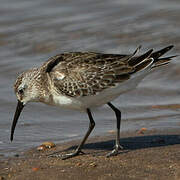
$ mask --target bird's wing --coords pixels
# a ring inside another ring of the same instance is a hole
[[[131,74],[145,68],[152,62],[152,58],[148,60],[149,55],[143,57],[143,65],[139,62],[134,64],[130,61],[135,53],[131,55],[122,55],[104,54],[87,52],[83,53],[77,52],[75,53],[67,53],[59,55],[53,57],[47,61],[45,65],[44,65],[46,73],[48,73],[57,91],[71,97],[76,97],[94,95],[103,90],[117,85],[117,84],[125,81],[130,78]]]

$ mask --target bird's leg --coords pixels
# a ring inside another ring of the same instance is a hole
[[[75,152],[68,154],[67,154],[61,158],[64,160],[78,155],[81,153],[85,154],[81,151],[81,150],[88,137],[95,126],[95,123],[92,116],[90,109],[87,109],[87,113],[90,121],[89,123],[89,127],[88,130],[85,135],[82,141],[75,151]]]
[[[115,113],[117,120],[117,124],[116,137],[115,146],[113,150],[109,153],[108,152],[107,157],[114,156],[118,154],[120,149],[124,149],[123,148],[120,144],[120,132],[121,118],[121,111],[118,109],[113,105],[109,102],[107,104],[110,106]]]

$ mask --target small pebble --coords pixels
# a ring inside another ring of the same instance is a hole
[[[55,147],[55,144],[52,142],[45,142],[41,144],[43,145],[47,148],[51,148]]]
[[[93,162],[89,164],[91,167],[96,167],[98,165],[94,162]]]
[[[41,145],[37,147],[38,152],[39,151],[42,151],[46,149],[46,146],[45,145]]]
[[[53,142],[43,142],[45,143],[41,143],[43,144],[37,147],[38,152],[39,151],[42,151],[48,148],[52,148],[56,146],[55,145]]]
[[[8,174],[8,178],[11,178],[12,177],[11,174]]]
[[[117,131],[113,130],[109,130],[108,133],[115,133]]]
[[[142,128],[137,132],[140,134],[144,134],[145,132],[146,130],[147,132],[147,128]]]
[[[80,162],[75,165],[77,166],[81,166],[82,164]]]
[[[32,171],[38,171],[40,169],[38,167],[34,167],[33,166]]]

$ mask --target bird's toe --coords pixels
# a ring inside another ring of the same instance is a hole
[[[74,157],[80,154],[86,154],[84,152],[80,150],[81,151],[76,151],[72,153],[67,154],[62,156],[61,159],[64,160]]]

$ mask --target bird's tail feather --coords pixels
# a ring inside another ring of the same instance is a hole
[[[168,46],[162,49],[151,54],[151,56],[154,60],[154,62],[158,61],[159,60],[159,56],[160,57],[170,50],[175,46],[171,45],[169,46]]]
[[[168,64],[169,64],[170,61],[174,58],[180,55],[173,55],[175,56],[171,56],[162,58],[158,58],[157,61],[155,61],[152,67],[153,68]]]
[[[151,56],[154,60],[154,62],[152,68],[158,67],[164,65],[168,64],[173,58],[178,56],[179,55],[170,56],[162,58],[159,58],[174,47],[175,46],[171,45],[169,46],[164,48],[151,54]]]
[[[128,60],[128,62],[130,66],[134,66],[135,70],[133,73],[136,72],[141,71],[149,67],[153,68],[161,66],[169,63],[172,59],[172,58],[177,57],[177,55],[173,56],[163,57],[165,58],[159,58],[174,47],[173,45],[170,45],[158,51],[154,52],[153,53],[153,49],[150,50],[144,54],[137,57],[132,57],[132,58]]]

